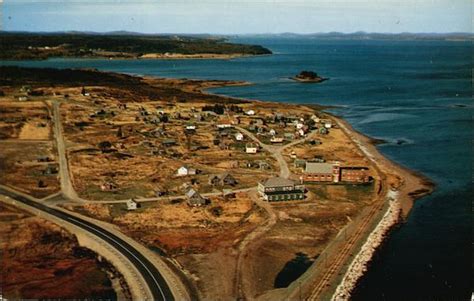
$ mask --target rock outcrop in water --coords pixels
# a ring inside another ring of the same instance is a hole
[[[301,71],[299,74],[293,77],[291,77],[291,79],[302,82],[309,83],[319,83],[329,79],[328,78],[324,78],[320,76],[315,72],[311,71]]]

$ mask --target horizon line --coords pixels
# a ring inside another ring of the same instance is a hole
[[[73,33],[96,34],[109,34],[118,33],[142,35],[217,35],[215,36],[222,35],[312,35],[335,34],[349,35],[358,34],[373,34],[396,35],[406,34],[417,35],[450,35],[455,34],[474,35],[473,32],[454,31],[450,32],[411,32],[407,31],[401,32],[374,32],[360,31],[346,32],[338,31],[316,32],[309,33],[287,32],[280,32],[274,33],[266,32],[244,33],[221,33],[201,32],[197,33],[185,32],[158,32],[152,33],[132,31],[123,30],[103,31],[74,30],[42,31],[15,30],[0,30],[0,33],[31,33],[35,34],[48,33],[52,34],[57,33]]]

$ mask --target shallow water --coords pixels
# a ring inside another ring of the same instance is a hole
[[[275,55],[228,60],[147,60],[57,59],[47,61],[7,62],[0,63],[40,67],[91,67],[103,70],[164,77],[244,80],[254,82],[253,86],[217,88],[211,91],[232,96],[274,101],[338,105],[331,111],[344,117],[358,130],[368,135],[389,141],[377,147],[388,157],[433,179],[437,185],[435,193],[418,201],[406,223],[394,231],[383,248],[377,255],[369,271],[360,284],[354,300],[385,300],[468,299],[471,289],[471,225],[472,91],[471,84],[472,50],[470,42],[426,41],[333,41],[304,38],[237,38],[238,42],[261,44],[271,49]],[[302,70],[312,70],[331,80],[319,84],[298,83],[288,79]]]

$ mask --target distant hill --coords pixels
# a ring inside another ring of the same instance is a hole
[[[290,33],[249,35],[247,36],[264,37],[271,37],[292,38],[305,37],[321,39],[357,40],[467,40],[474,40],[474,34],[470,33],[393,33],[376,33],[358,32],[350,33],[331,32],[327,33],[322,33],[302,34]]]
[[[164,35],[147,35],[125,32],[116,32],[104,34],[75,32],[61,33],[36,33],[14,32],[0,32],[0,59],[11,59],[15,60],[28,59],[46,59],[50,57],[98,57],[137,58],[147,54],[155,54],[162,55],[166,54],[197,55],[204,54],[209,55],[258,55],[271,54],[270,50],[258,45],[252,45],[229,43],[223,38],[213,37],[205,35],[193,36],[185,36],[168,34]]]

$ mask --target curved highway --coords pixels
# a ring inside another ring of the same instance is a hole
[[[44,205],[34,201],[24,196],[2,188],[0,186],[0,194],[7,196],[20,202],[52,215],[74,225],[82,228],[88,232],[93,234],[105,241],[126,257],[139,271],[145,280],[152,294],[153,300],[174,300],[174,297],[168,285],[160,273],[150,261],[132,246],[120,238],[106,230],[103,229],[92,223],[67,213]]]

